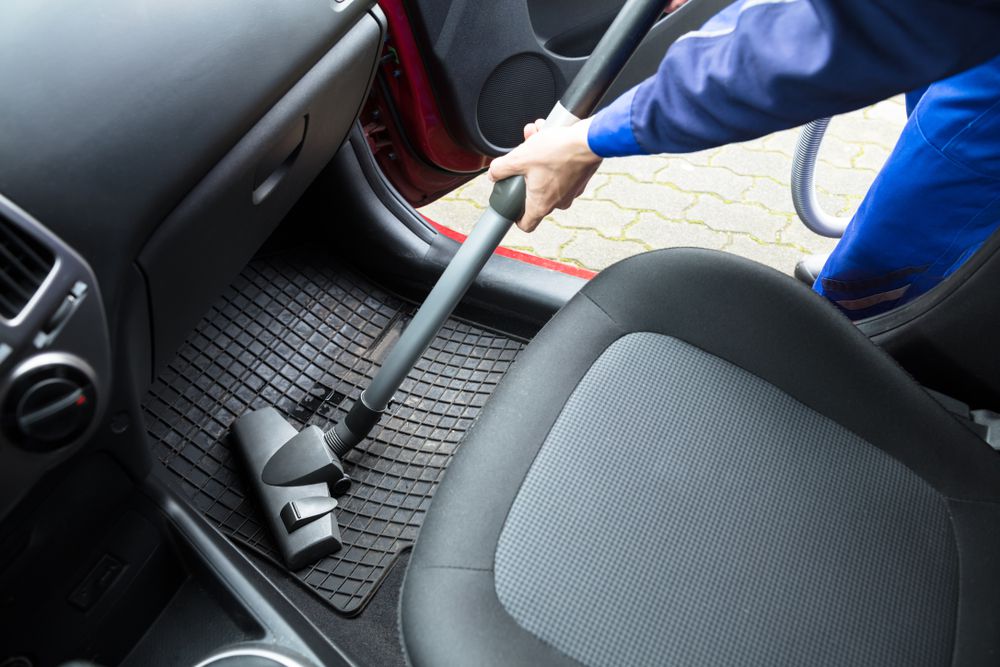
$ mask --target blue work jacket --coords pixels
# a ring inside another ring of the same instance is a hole
[[[659,153],[684,153],[754,138],[813,120],[854,110],[899,93],[911,91],[980,64],[1000,52],[1000,0],[742,0],[722,11],[697,31],[685,35],[669,49],[656,74],[621,96],[594,118],[588,137],[591,150],[604,157]]]

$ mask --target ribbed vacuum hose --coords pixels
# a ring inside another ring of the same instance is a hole
[[[807,228],[819,235],[832,238],[841,238],[851,218],[832,215],[822,209],[816,196],[814,181],[817,156],[824,135],[831,118],[824,118],[809,123],[803,127],[796,148],[793,162],[791,180],[791,195],[796,212]]]

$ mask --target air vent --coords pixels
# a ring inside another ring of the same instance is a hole
[[[19,315],[38,290],[54,265],[54,253],[37,240],[10,222],[0,218],[0,318],[13,319]]]

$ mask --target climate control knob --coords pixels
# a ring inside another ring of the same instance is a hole
[[[34,450],[53,450],[71,443],[82,435],[92,423],[95,415],[96,389],[89,368],[79,359],[65,355],[45,355],[22,365],[15,373],[11,384],[3,399],[2,426],[5,438],[23,448]]]

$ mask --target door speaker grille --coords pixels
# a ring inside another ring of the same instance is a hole
[[[477,118],[481,134],[492,144],[503,149],[511,149],[522,142],[524,125],[538,118],[544,118],[556,103],[558,93],[556,77],[551,65],[541,56],[526,53],[516,55],[504,61],[493,70],[482,87],[478,101]]]

